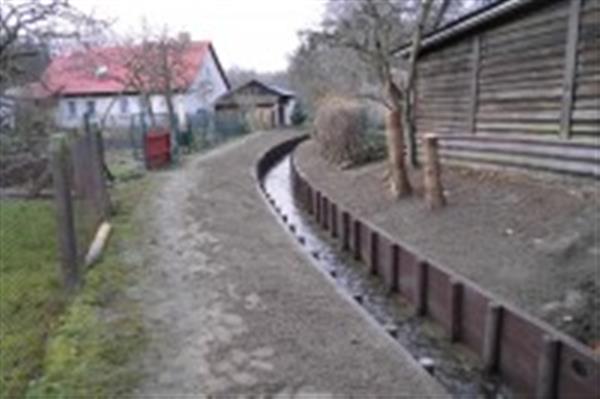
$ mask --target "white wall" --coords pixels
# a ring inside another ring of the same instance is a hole
[[[201,109],[213,110],[215,100],[228,91],[225,81],[222,77],[212,52],[208,53],[209,58],[204,61],[201,69],[190,88],[185,94],[184,107],[186,113],[195,113]]]
[[[292,125],[292,121],[291,119],[295,105],[297,100],[293,98],[287,102],[287,103],[284,110],[284,125],[286,126],[290,126]]]
[[[88,102],[94,102],[95,106],[95,118],[99,119],[107,115],[107,125],[128,126],[130,122],[131,115],[140,113],[141,108],[138,96],[129,95],[125,96],[88,96],[66,97],[59,100],[57,108],[55,112],[56,122],[59,126],[68,127],[76,127],[81,126],[84,114],[87,112]],[[122,98],[127,100],[127,112],[122,112],[121,103]],[[74,104],[76,112],[74,116],[70,114],[70,103]]]
[[[95,101],[96,118],[102,118],[108,110],[108,116],[106,122],[107,126],[113,126],[126,127],[130,125],[131,115],[137,115],[142,111],[139,96],[133,95],[125,96],[83,96],[60,98],[55,113],[56,123],[60,126],[69,128],[81,126],[86,109],[88,101]],[[195,113],[200,109],[213,110],[215,100],[229,90],[220,73],[213,55],[209,52],[208,57],[202,64],[201,68],[194,81],[186,93],[174,95],[174,105],[180,121],[184,122],[186,113]],[[151,99],[154,113],[159,114],[166,114],[167,110],[164,98],[159,95],[154,95]],[[120,98],[126,98],[128,103],[128,113],[122,113]],[[69,112],[69,105],[70,101],[74,102],[77,111],[76,116],[72,117]],[[209,92],[206,87],[212,87]]]

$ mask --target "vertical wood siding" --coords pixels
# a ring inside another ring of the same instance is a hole
[[[488,163],[600,177],[600,49],[600,2],[596,0],[553,0],[539,3],[536,7],[513,15],[454,41],[424,51],[419,60],[417,73],[415,118],[417,134],[433,133],[441,135],[441,152],[444,160],[458,160],[473,163]],[[556,157],[557,151],[561,153],[564,148],[568,156]],[[578,151],[571,151],[575,143]]]

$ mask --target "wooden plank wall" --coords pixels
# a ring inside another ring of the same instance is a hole
[[[574,138],[583,137],[588,137],[600,140],[600,0],[585,0],[583,4],[579,29],[579,35],[574,108],[572,116],[572,128],[571,132]]]
[[[437,49],[425,50],[419,61],[417,72],[416,130],[418,134],[433,133],[441,135],[440,145],[443,159],[496,164],[600,177],[600,53],[600,0],[552,0],[538,3],[537,8],[523,12]]]

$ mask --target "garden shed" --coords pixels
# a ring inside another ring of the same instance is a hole
[[[600,177],[600,0],[505,0],[496,2],[437,30],[424,37],[417,65],[415,128],[419,136],[429,133],[439,134],[442,158],[446,161],[501,165],[505,166]]]
[[[226,93],[217,100],[215,108],[219,120],[233,119],[238,120],[244,120],[255,128],[271,128],[291,125],[291,116],[295,102],[295,95],[291,92],[287,90],[272,86],[257,80],[252,80]]]

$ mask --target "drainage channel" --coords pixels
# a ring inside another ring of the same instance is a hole
[[[342,251],[339,245],[321,231],[319,227],[296,205],[292,195],[291,158],[288,154],[266,174],[263,182],[267,196],[274,209],[279,215],[289,231],[313,258],[315,265],[333,278],[340,289],[352,297],[401,345],[446,388],[451,395],[458,397],[509,398],[513,396],[508,389],[497,381],[486,377],[474,356],[458,345],[452,345],[444,334],[441,328],[425,318],[415,316],[412,308],[395,293],[390,293],[380,280],[369,274],[367,268]]]

